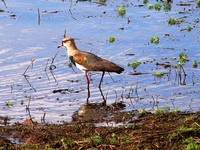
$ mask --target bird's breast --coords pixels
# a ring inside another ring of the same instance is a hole
[[[87,59],[86,56],[76,55],[74,55],[75,62],[80,65],[85,65],[83,64],[87,63]]]

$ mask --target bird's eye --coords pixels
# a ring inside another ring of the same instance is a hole
[[[66,43],[68,41],[66,40],[67,41],[62,41],[62,43]]]

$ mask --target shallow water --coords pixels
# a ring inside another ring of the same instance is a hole
[[[0,7],[4,11],[0,13],[0,38],[1,42],[0,49],[0,115],[12,118],[11,122],[19,121],[20,122],[29,117],[26,108],[30,99],[30,113],[34,120],[39,121],[46,111],[45,120],[48,122],[70,121],[72,114],[80,108],[85,103],[87,91],[84,74],[76,68],[72,69],[67,66],[69,61],[64,48],[56,49],[63,37],[64,31],[66,28],[67,36],[81,39],[76,41],[78,49],[89,51],[119,64],[125,68],[125,72],[119,75],[114,73],[110,74],[116,83],[113,82],[109,74],[105,75],[102,89],[106,96],[108,105],[121,100],[125,102],[126,106],[126,110],[138,109],[143,108],[148,111],[152,111],[156,108],[168,107],[172,110],[177,107],[183,111],[198,111],[200,107],[199,102],[200,98],[199,67],[192,69],[192,61],[196,59],[199,64],[200,48],[199,29],[200,25],[198,20],[200,12],[200,8],[196,8],[195,2],[191,2],[189,6],[180,6],[181,1],[172,3],[172,9],[168,12],[162,11],[148,10],[147,5],[137,1],[107,1],[104,5],[100,5],[97,1],[87,2],[72,2],[71,14],[69,10],[70,6],[70,1],[45,1],[41,0],[28,2],[23,0],[19,1],[13,0],[5,4],[1,2]],[[157,62],[162,63],[169,62],[174,65],[177,62],[172,58],[177,58],[181,52],[187,53],[189,60],[184,67],[186,74],[185,85],[181,85],[182,79],[181,82],[177,79],[177,75],[174,68],[165,68],[155,65]],[[91,95],[90,102],[95,103],[99,103],[103,100],[97,87],[102,73],[90,72],[91,80]],[[132,68],[128,67],[126,63],[135,61],[136,60],[143,62],[136,70],[142,75],[131,75],[133,72]],[[169,26],[166,20],[171,17],[176,19],[184,17],[185,21],[178,25]],[[119,6],[125,6],[126,10],[126,16],[120,17],[116,11]],[[150,37],[158,36],[161,39],[158,45],[150,43]],[[154,74],[158,71],[166,73],[161,79],[155,78]],[[51,71],[49,68],[53,57],[56,68]],[[115,36],[116,40],[114,43],[109,43],[109,36]],[[192,28],[191,32],[180,30],[190,25]],[[53,93],[53,90],[68,89],[67,91],[60,93]],[[7,107],[5,103],[10,103],[14,106]],[[38,8],[40,13],[40,21],[38,21]],[[148,3],[157,4],[155,0]],[[136,54],[133,56],[126,54]],[[25,71],[26,79],[23,75]]]

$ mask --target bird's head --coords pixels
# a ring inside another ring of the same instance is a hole
[[[72,38],[64,38],[61,43],[57,48],[59,48],[63,46],[67,48],[71,45],[75,45],[74,39]]]

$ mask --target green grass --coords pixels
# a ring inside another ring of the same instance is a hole
[[[199,150],[200,149],[200,145],[196,143],[192,137],[191,137],[187,139],[183,142],[187,144],[184,150]]]

